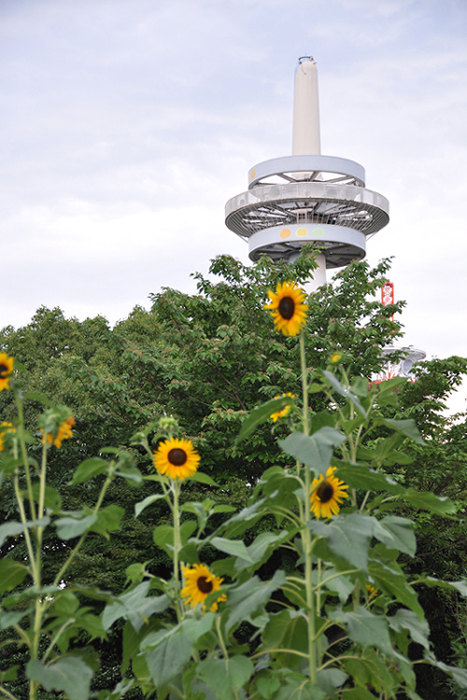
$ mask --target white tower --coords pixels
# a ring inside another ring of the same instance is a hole
[[[324,249],[317,259],[319,267],[315,272],[314,289],[326,281],[326,268],[342,267],[354,260],[365,258],[366,239],[384,227],[389,221],[389,204],[387,199],[378,193],[365,189],[365,169],[356,162],[341,158],[321,155],[317,74],[316,64],[312,57],[301,57],[296,70],[294,99],[293,140],[292,155],[262,162],[251,168],[248,174],[248,190],[229,200],[225,208],[225,220],[227,227],[249,243],[249,257],[254,262],[264,255],[277,259],[294,260],[299,254],[302,245],[313,243]]]

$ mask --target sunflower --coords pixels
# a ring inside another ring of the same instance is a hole
[[[365,586],[368,592],[368,598],[370,599],[374,598],[378,596],[378,591],[375,587],[370,584],[365,584]]]
[[[203,610],[205,610],[204,601],[211,592],[220,590],[220,588],[223,578],[217,577],[211,573],[206,565],[202,564],[194,564],[192,568],[182,567],[182,570],[185,581],[185,585],[181,591],[181,597],[187,599],[183,602],[193,608],[202,602]],[[216,611],[218,607],[218,603],[227,599],[225,594],[221,594],[211,606],[210,611]]]
[[[60,424],[57,432],[57,436],[53,440],[53,445],[60,449],[63,440],[73,437],[72,427],[75,425],[75,419],[70,415],[67,419]],[[42,443],[48,445],[52,442],[53,434],[46,432],[42,439]]]
[[[321,473],[319,479],[314,478],[312,483],[311,506],[311,510],[317,518],[323,517],[330,518],[338,513],[340,509],[339,504],[349,495],[344,491],[350,487],[344,484],[345,483],[332,475],[337,467],[328,467],[325,479]]]
[[[273,318],[276,330],[287,336],[296,336],[305,322],[308,305],[303,303],[306,297],[305,293],[292,281],[286,281],[277,285],[275,293],[270,290],[268,292],[270,303],[265,305],[264,308],[270,311]]]
[[[0,451],[4,451],[4,439],[5,433],[12,433],[16,432],[16,429],[14,428],[12,423],[3,421],[0,425]]]
[[[5,353],[0,353],[0,391],[9,388],[9,375],[12,373],[14,365],[14,358],[9,356]]]
[[[286,406],[281,410],[270,415],[274,423],[280,418],[287,416],[290,411],[292,407],[292,404]],[[273,397],[276,399],[288,396],[295,399],[295,395],[289,392]]]
[[[160,444],[153,456],[155,467],[159,473],[168,476],[173,479],[182,481],[191,476],[197,471],[200,461],[200,457],[189,440],[173,438],[171,437]]]
[[[340,362],[342,358],[342,354],[338,352],[334,352],[336,353],[333,353],[330,359],[330,363],[335,365],[340,363]]]

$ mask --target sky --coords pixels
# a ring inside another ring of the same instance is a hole
[[[112,324],[126,317],[136,305],[150,308],[148,296],[166,286],[195,293],[194,271],[207,272],[211,258],[226,253],[248,262],[247,245],[224,226],[224,207],[227,200],[247,189],[247,170],[261,161],[291,154],[294,71],[299,57],[312,54],[318,65],[322,154],[349,158],[365,166],[367,188],[383,194],[390,202],[391,223],[367,242],[367,260],[373,265],[385,257],[394,257],[391,275],[397,300],[406,299],[404,343],[425,350],[428,357],[467,356],[467,328],[464,297],[467,238],[467,0],[141,0],[0,0],[0,219],[2,288],[7,299],[0,312],[0,327],[26,325],[39,306],[60,307],[68,318],[104,315]]]

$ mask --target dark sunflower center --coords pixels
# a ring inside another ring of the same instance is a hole
[[[285,297],[280,300],[278,307],[279,312],[282,317],[287,320],[290,320],[293,316],[295,308],[295,303],[293,299],[289,297]]]
[[[325,503],[329,502],[332,498],[334,494],[334,489],[332,485],[327,481],[323,481],[317,489],[316,492],[317,498],[321,501],[319,502]]]
[[[187,454],[183,449],[179,448],[174,448],[169,451],[168,456],[168,461],[174,466],[179,467],[184,465],[187,460]]]
[[[202,576],[197,579],[197,586],[200,591],[205,594],[207,594],[211,593],[213,589],[213,585],[212,581],[208,581],[205,576]]]
[[[3,377],[8,375],[8,365],[7,367],[4,363],[0,364],[0,378],[4,378]]]

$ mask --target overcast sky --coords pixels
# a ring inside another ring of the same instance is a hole
[[[467,355],[467,324],[465,320],[467,157],[467,0],[150,0],[0,0],[0,212],[2,303],[0,325],[24,326],[39,306],[61,307],[67,316],[85,317],[102,314],[112,323],[127,316],[136,304],[149,307],[148,294],[167,286],[194,293],[193,271],[207,272],[210,259],[225,252],[248,262],[247,245],[224,226],[225,201],[247,188],[247,170],[257,162],[291,154],[293,79],[298,56],[314,55],[319,73],[322,154],[354,159],[366,168],[366,188],[378,191],[390,200],[391,223],[367,243],[367,258],[373,265],[385,256],[395,256],[392,274],[397,298],[407,300],[405,342],[426,351],[431,356]]]

